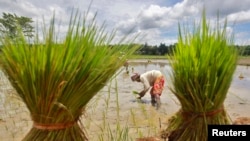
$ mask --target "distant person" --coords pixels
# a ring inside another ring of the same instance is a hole
[[[160,71],[156,70],[150,70],[152,71],[148,71],[140,75],[141,74],[135,73],[132,77],[131,75],[131,79],[134,83],[134,81],[143,83],[144,87],[144,88],[141,92],[137,93],[139,95],[138,99],[140,99],[145,95],[147,91],[151,88],[150,92],[151,96],[151,102],[154,107],[157,103],[157,108],[159,108],[160,104],[160,97],[164,88],[164,84],[165,80],[164,77]]]
[[[125,67],[127,75],[129,72],[128,68],[129,66],[128,60],[126,60],[123,66]]]

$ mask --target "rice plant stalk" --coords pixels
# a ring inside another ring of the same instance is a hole
[[[171,120],[166,130],[169,134],[169,141],[206,141],[208,136],[207,129],[207,124],[230,124],[231,122],[224,107],[224,101],[231,83],[236,66],[238,53],[233,46],[233,36],[228,36],[226,31],[227,23],[226,19],[223,26],[219,25],[219,19],[215,28],[211,28],[210,24],[206,19],[205,11],[203,11],[202,19],[199,25],[194,25],[194,29],[191,34],[185,26],[183,27],[179,26],[179,30],[178,43],[173,55],[171,65],[172,68],[171,79],[173,83],[171,90],[181,103],[181,108]]]
[[[73,12],[70,21],[68,30],[66,35],[61,42],[56,40],[55,25],[55,17],[52,18],[49,29],[43,28],[43,37],[44,41],[39,40],[41,36],[37,33],[36,38],[32,44],[28,43],[21,32],[18,39],[2,38],[1,42],[3,46],[2,66],[11,83],[27,107],[30,112],[30,115],[34,123],[32,128],[23,140],[26,141],[42,141],[47,140],[73,141],[88,140],[86,131],[81,127],[80,117],[84,113],[87,104],[110,79],[123,64],[129,55],[131,55],[136,49],[136,47],[131,47],[130,41],[121,45],[121,42],[115,45],[111,44],[115,36],[115,33],[108,34],[105,29],[105,26],[98,26],[96,22],[96,16],[91,22],[87,22],[87,18]],[[121,58],[121,52],[125,55]]]

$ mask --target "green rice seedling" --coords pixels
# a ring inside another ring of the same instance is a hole
[[[140,138],[144,136],[143,132],[141,131],[139,131],[138,135]]]
[[[32,128],[23,139],[25,141],[43,141],[45,140],[50,141],[54,140],[67,141],[76,141],[87,140],[86,131],[82,128],[80,118],[84,112],[88,103],[97,93],[112,77],[123,64],[127,58],[137,49],[131,46],[132,39],[121,45],[124,40],[114,45],[112,43],[116,33],[107,33],[104,25],[98,26],[94,17],[92,21],[88,22],[86,17],[82,17],[77,13],[73,13],[71,17],[68,30],[66,35],[59,43],[55,31],[55,17],[52,18],[49,29],[43,28],[43,42],[41,37],[38,33],[33,43],[27,42],[21,31],[17,39],[2,38],[1,43],[3,45],[2,67],[8,78],[22,100],[26,105],[30,113],[33,124]],[[121,57],[120,52],[125,54]]]
[[[233,36],[229,36],[226,31],[227,21],[221,26],[218,19],[216,28],[212,28],[208,22],[204,10],[202,17],[202,19],[199,25],[194,25],[194,29],[191,34],[185,26],[182,28],[179,24],[179,34],[178,43],[173,55],[171,58],[173,60],[171,64],[173,71],[171,77],[173,85],[171,89],[175,96],[177,97],[181,104],[181,108],[171,120],[166,130],[170,133],[169,137],[169,141],[206,141],[208,136],[207,127],[208,124],[230,124],[231,122],[224,107],[224,101],[231,83],[236,66],[238,55],[237,49],[233,46]]]
[[[136,127],[136,122],[137,124],[135,114],[133,109],[130,109],[130,117],[132,117],[132,122]]]
[[[115,86],[116,100],[116,106],[117,118],[118,122],[120,118],[120,112],[119,99],[118,86],[117,80],[115,78]]]
[[[104,128],[105,129],[108,122],[107,119],[107,111],[108,110],[102,112],[102,128]]]
[[[144,104],[139,103],[140,108],[143,115],[147,120],[149,117],[149,116],[147,112],[147,110]]]
[[[105,107],[105,108],[103,111],[103,115],[102,124],[99,126],[100,132],[97,133],[98,139],[100,141],[112,140],[113,141],[127,141],[132,140],[132,137],[127,133],[129,133],[129,129],[127,125],[123,125],[123,122],[120,121],[119,106],[118,93],[118,89],[117,80],[115,79],[111,79],[113,80],[109,82],[108,91],[108,93],[106,99],[104,99]],[[115,117],[111,117],[114,118],[116,120],[115,125],[109,123],[108,120],[109,120],[108,113],[110,112],[108,109],[110,108],[108,103],[110,103],[110,97],[112,93],[112,88],[114,88],[115,97],[116,105],[116,111],[110,111],[113,113],[114,112],[116,112]],[[114,87],[112,87],[112,82],[114,82]]]
[[[110,125],[108,125],[107,134],[106,133],[107,137],[107,140],[114,141],[133,141],[132,137],[130,136],[129,135],[129,128],[127,126],[121,127],[119,122],[118,124],[117,122],[117,125],[115,131],[111,129]]]
[[[111,91],[111,86],[112,86],[110,81],[109,85],[108,90],[107,98],[104,99],[105,103],[105,107],[106,113],[108,111],[110,99]]]
[[[132,93],[136,95],[140,93],[137,91],[132,91]]]

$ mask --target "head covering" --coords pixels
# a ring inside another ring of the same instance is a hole
[[[133,73],[135,74],[132,76],[131,75],[131,80],[134,81],[135,81],[141,76],[137,73]]]

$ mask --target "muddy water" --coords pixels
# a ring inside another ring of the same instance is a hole
[[[129,62],[129,74],[126,73],[125,68],[121,68],[120,73],[109,83],[93,98],[86,109],[86,113],[82,119],[85,128],[88,133],[89,139],[91,141],[97,141],[101,139],[106,140],[114,140],[107,137],[112,135],[113,137],[117,139],[118,134],[127,131],[128,136],[133,140],[142,136],[144,137],[157,135],[160,130],[167,127],[167,122],[170,117],[174,115],[176,111],[180,108],[179,102],[171,92],[168,87],[171,83],[169,79],[169,74],[171,70],[167,60],[151,60],[149,63],[148,60],[133,60]],[[24,104],[8,91],[12,91],[9,85],[1,75],[0,96],[0,125],[1,129],[0,134],[0,139],[11,141],[19,141],[28,132],[32,125],[32,121],[30,119],[29,114]],[[229,89],[227,97],[225,101],[225,107],[229,115],[233,120],[239,117],[250,117],[250,67],[242,66],[238,66],[235,72],[233,80]],[[130,76],[134,73],[132,72],[142,73],[153,69],[157,69],[163,72],[166,78],[166,86],[161,97],[162,106],[158,110],[150,104],[150,95],[148,92],[139,102],[136,97],[132,92],[133,90],[140,91],[143,87],[141,83],[131,81]],[[243,76],[244,78],[240,80],[239,76]]]
[[[140,135],[147,136],[151,136],[158,133],[159,130],[164,128],[167,126],[167,122],[170,117],[174,115],[176,111],[180,108],[179,102],[169,89],[170,83],[169,76],[171,69],[168,61],[164,60],[139,60],[133,61],[133,60],[129,62],[129,73],[127,74],[124,67],[121,69],[121,73],[97,95],[94,99],[99,99],[98,104],[89,106],[95,111],[90,113],[91,116],[87,116],[87,120],[91,121],[88,128],[90,134],[90,138],[95,139],[98,134],[91,134],[99,131],[103,126],[103,120],[105,119],[106,123],[109,123],[112,129],[114,135],[116,131],[116,125],[119,124],[128,126],[130,136],[137,139]],[[238,66],[234,75],[234,78],[229,89],[227,97],[225,101],[225,107],[231,119],[233,120],[238,117],[250,117],[250,111],[247,109],[250,109],[250,67],[244,66]],[[145,72],[152,69],[156,69],[162,71],[165,76],[167,81],[166,86],[161,97],[161,108],[157,110],[151,105],[150,100],[150,94],[148,93],[143,97],[141,101],[137,101],[136,96],[131,92],[134,90],[138,91],[142,90],[142,84],[137,82],[132,82],[130,77],[134,72],[141,73]],[[105,104],[104,100],[109,101],[109,105]],[[240,80],[239,76],[243,76],[244,78]],[[105,112],[107,115],[103,116]]]

